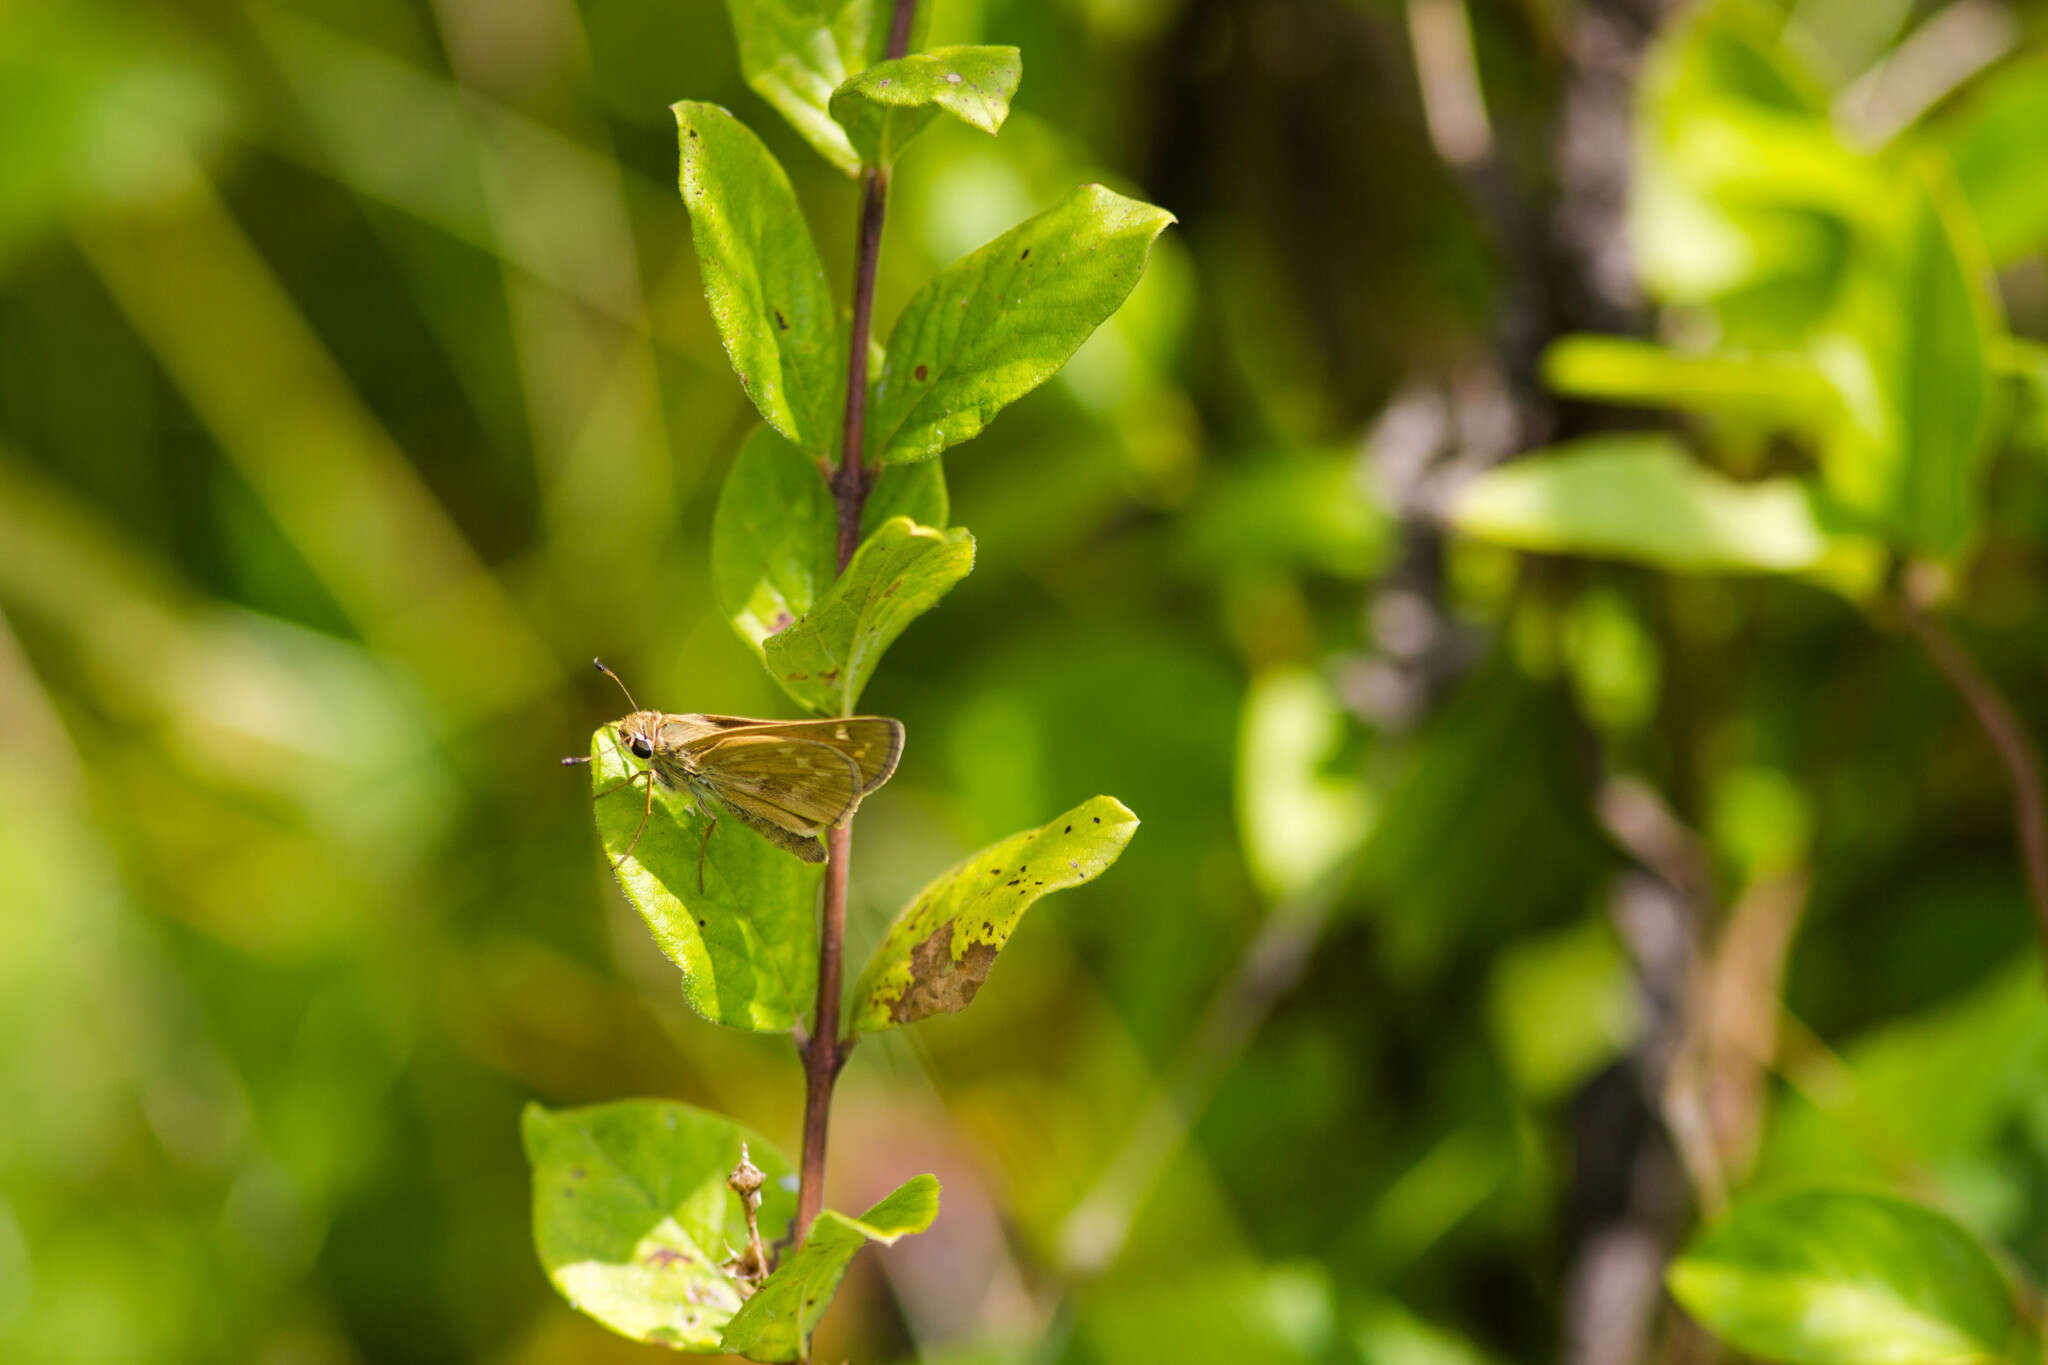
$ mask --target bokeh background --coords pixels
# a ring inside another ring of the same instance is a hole
[[[1657,1268],[1711,1195],[1674,1154],[1663,1064],[1695,1015],[1698,944],[1724,922],[1747,926],[1726,1012],[1779,1046],[1736,1104],[1762,1176],[1860,1178],[1938,1203],[2002,1246],[2020,1273],[2048,1270],[2048,1019],[2001,767],[1940,675],[1885,617],[1793,580],[1684,579],[1460,541],[1433,514],[1444,478],[1626,417],[1549,397],[1535,367],[1556,335],[1665,326],[1637,273],[1627,209],[1644,64],[1683,16],[1648,0],[938,0],[932,40],[1021,46],[1024,84],[1001,139],[935,126],[897,175],[881,281],[884,320],[931,270],[1090,178],[1177,213],[1137,294],[1060,376],[948,460],[956,520],[979,537],[977,571],[896,646],[866,700],[910,727],[902,773],[861,815],[852,961],[924,880],[979,845],[1107,791],[1146,822],[1110,876],[1033,911],[973,1010],[863,1044],[839,1091],[830,1200],[848,1209],[925,1169],[947,1186],[934,1232],[860,1263],[819,1344],[825,1361],[1629,1361],[1709,1358],[1656,1290]],[[796,1146],[801,1083],[787,1044],[699,1022],[599,858],[583,782],[556,766],[622,704],[587,661],[601,653],[651,706],[772,715],[787,707],[710,601],[705,544],[724,464],[754,419],[710,327],[674,182],[673,99],[724,102],[788,165],[844,297],[855,195],[742,84],[717,0],[0,0],[0,1359],[12,1362],[586,1362],[652,1358],[570,1311],[532,1255],[519,1108],[654,1094],[722,1109]],[[2012,0],[1756,0],[1751,17],[1850,131],[2007,151],[2048,143],[2048,11]],[[2042,735],[2048,469],[2035,447],[2000,454],[1995,524],[1956,599],[1958,627]],[[2048,334],[2048,189],[1999,202],[1998,287],[2015,333]]]

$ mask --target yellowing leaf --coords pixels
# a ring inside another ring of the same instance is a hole
[[[1042,896],[1091,881],[1114,863],[1136,830],[1138,818],[1113,797],[1097,796],[1041,827],[1011,836],[966,860],[928,885],[895,922],[852,990],[847,1033],[872,1032],[963,1008],[972,1000],[1025,911]]]

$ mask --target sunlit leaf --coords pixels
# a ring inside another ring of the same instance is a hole
[[[673,106],[679,129],[681,194],[691,216],[693,238],[708,301],[722,341],[747,394],[769,424],[809,454],[829,459],[840,431],[846,372],[843,336],[820,258],[787,176],[760,139],[722,107],[685,100]]]
[[[888,167],[903,147],[942,111],[992,136],[1000,130],[1021,77],[1021,55],[1015,47],[959,46],[942,48],[875,65],[848,80],[831,96],[830,111],[865,164]]]
[[[1153,241],[1174,217],[1162,210],[1091,184],[941,271],[909,301],[892,330],[870,417],[868,445],[871,458],[889,462],[924,460],[978,434],[998,411],[1052,376],[1129,294],[1142,274]]]
[[[1798,1365],[1951,1365],[2002,1360],[2014,1325],[2009,1293],[1994,1263],[1972,1235],[1947,1217],[1915,1204],[1874,1194],[1825,1189],[1741,1201],[1728,1216],[1699,1236],[1667,1272],[1671,1291],[1689,1313],[1739,1349],[1763,1358]]]
[[[964,530],[935,530],[898,515],[887,522],[861,546],[843,574],[808,613],[764,642],[767,668],[796,700],[815,711],[851,714],[882,655],[909,624],[926,611],[973,568],[974,538]]]
[[[784,852],[731,816],[720,818],[707,843],[703,837],[708,818],[684,797],[656,786],[652,814],[646,815],[645,780],[622,786],[642,766],[626,755],[610,725],[595,731],[591,745],[593,792],[610,791],[596,800],[596,818],[606,858],[619,859],[618,880],[665,954],[682,969],[685,1000],[709,1021],[752,1031],[783,1031],[795,1026],[808,1010],[815,992],[817,946],[816,905],[823,869]]]
[[[1642,434],[1585,439],[1497,466],[1464,487],[1451,503],[1450,520],[1464,534],[1526,550],[1627,559],[1682,572],[1792,572],[1817,567],[1831,547],[1802,486],[1784,478],[1739,485],[1699,463],[1668,435]]]
[[[940,1185],[930,1174],[916,1176],[856,1219],[827,1209],[818,1216],[801,1246],[787,1256],[726,1326],[722,1349],[762,1361],[790,1361],[808,1357],[811,1334],[826,1312],[851,1259],[871,1241],[891,1246],[903,1236],[924,1232],[938,1214]]]
[[[1841,418],[1823,431],[1822,472],[1830,490],[1846,506],[1883,528],[1896,544],[1936,555],[1955,552],[1971,534],[1981,511],[1981,476],[1988,451],[1993,310],[1979,248],[1964,213],[1951,203],[1953,192],[1930,167],[1901,185],[1900,220],[1890,232],[1867,234],[1840,305],[1815,350],[1842,397]]]
[[[743,1207],[726,1182],[745,1145],[752,1161],[766,1176],[758,1218],[764,1241],[781,1237],[795,1213],[789,1163],[761,1136],[717,1114],[672,1101],[634,1100],[555,1112],[529,1103],[522,1119],[522,1132],[533,1183],[533,1234],[540,1259],[554,1285],[575,1307],[622,1335],[695,1353],[719,1353],[722,1330],[742,1305],[742,1297],[720,1265],[748,1242]]]
[[[1238,821],[1249,864],[1262,889],[1276,897],[1304,892],[1360,846],[1370,826],[1374,805],[1366,784],[1356,772],[1333,763],[1352,722],[1327,683],[1308,669],[1273,671],[1255,682],[1245,701],[1238,759]]]
[[[769,428],[758,428],[741,447],[723,485],[712,525],[711,555],[713,582],[721,611],[759,652],[767,638],[809,612],[836,578],[837,511],[817,463]],[[941,462],[884,468],[863,507],[863,536],[868,537],[894,516],[907,516],[920,525],[945,525],[950,510]]]
[[[966,1007],[987,978],[998,955],[1026,911],[1042,896],[1091,881],[1114,863],[1138,827],[1138,818],[1113,797],[1097,796],[1040,827],[1011,836],[959,864],[929,884],[900,915],[874,953],[850,995],[847,1033],[873,1032]]]
[[[1550,345],[1543,357],[1544,379],[1555,391],[1577,397],[1644,406],[1659,406],[1718,416],[1737,415],[1759,420],[1806,421],[1821,418],[1835,409],[1835,394],[1809,357],[1798,355],[1761,355],[1742,353],[1685,354],[1631,338],[1599,336],[1568,336]]]
[[[1784,20],[1766,6],[1738,1],[1696,6],[1664,30],[1644,65],[1638,108],[1635,177],[1629,215],[1631,249],[1647,290],[1664,301],[1717,302],[1725,324],[1734,314],[1786,336],[1809,324],[1828,303],[1845,222],[1886,202],[1882,180],[1865,157],[1844,144],[1830,119],[1827,93],[1778,38]]]
[[[845,132],[828,112],[832,93],[850,77],[884,58],[893,8],[891,0],[728,0],[727,6],[737,38],[741,68],[748,85],[775,107],[829,163],[850,176],[859,172],[860,160]],[[914,9],[907,51],[918,49],[933,5],[917,4]]]

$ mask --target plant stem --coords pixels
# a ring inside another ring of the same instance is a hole
[[[819,948],[819,973],[814,1020],[809,1038],[800,1044],[806,1088],[796,1234],[802,1238],[821,1209],[832,1092],[853,1042],[839,1039],[845,917],[851,841],[850,820],[830,829]],[[886,170],[878,167],[863,172],[854,277],[845,416],[838,467],[828,475],[837,517],[837,567],[842,574],[858,548],[863,510],[873,479],[865,464],[864,447],[873,302],[888,188]],[[917,0],[894,0],[886,57],[892,60],[906,55]]]
[[[806,1091],[797,1222],[800,1237],[805,1235],[821,1208],[831,1101],[834,1084],[850,1047],[841,1047],[838,1038],[847,880],[850,857],[850,828],[842,823],[828,833],[828,858],[820,943],[819,980],[814,1032],[803,1049]]]
[[[886,209],[887,171],[878,167],[863,172],[857,244],[845,414],[839,465],[830,481],[837,513],[837,563],[842,573],[859,545],[862,510],[872,481],[865,464],[863,449],[868,385],[868,356],[874,289]]]
[[[2048,950],[2048,783],[2044,778],[2040,759],[2010,701],[1981,670],[1962,643],[1914,600],[1910,588],[1903,596],[1905,622],[1945,678],[1964,700],[2006,767],[2013,788],[2014,820],[2030,898],[2044,950]]]

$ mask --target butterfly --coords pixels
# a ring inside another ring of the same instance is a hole
[[[645,780],[647,801],[632,840],[613,862],[615,871],[636,847],[651,816],[655,784],[685,792],[709,818],[700,841],[697,876],[702,890],[704,854],[723,811],[783,849],[809,863],[823,863],[827,855],[820,836],[851,814],[862,799],[889,779],[898,764],[906,734],[901,722],[889,717],[863,716],[808,720],[773,720],[711,714],[660,712],[640,709],[617,675],[597,659],[596,667],[621,687],[634,711],[614,724],[615,736],[627,753],[647,766],[594,796],[595,800]],[[564,765],[590,761],[587,757],[563,759]]]

